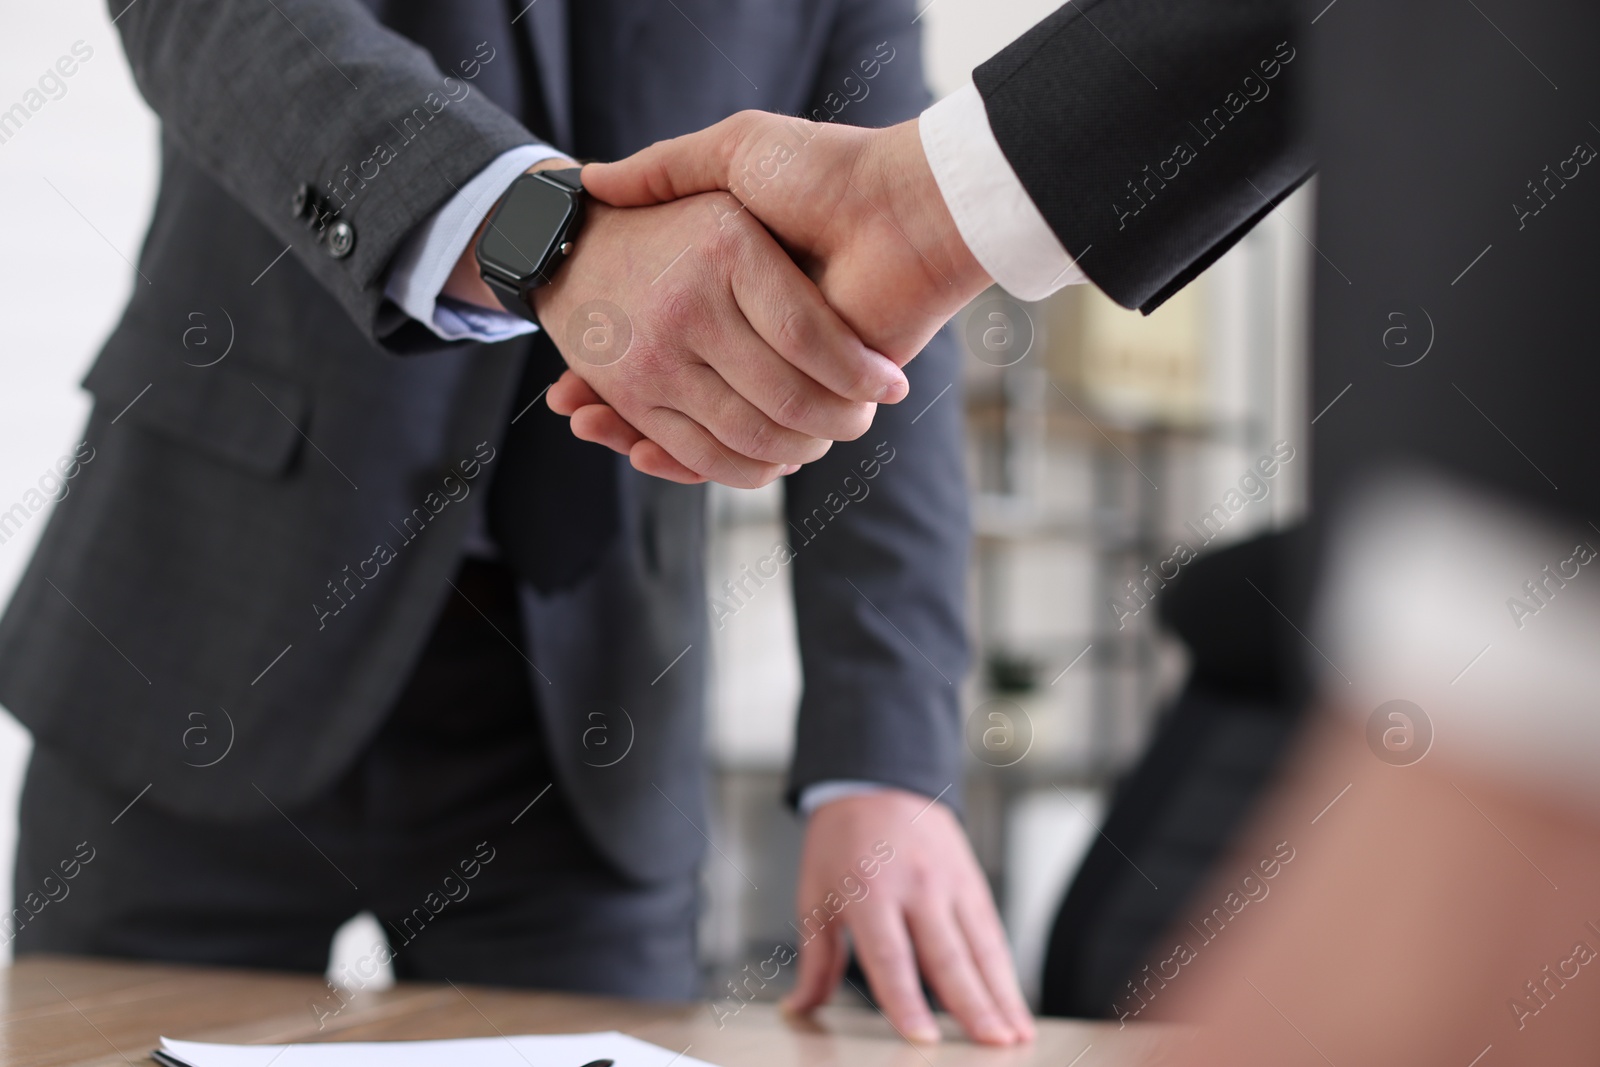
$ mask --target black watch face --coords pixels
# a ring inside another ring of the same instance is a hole
[[[534,274],[548,258],[565,231],[576,206],[572,195],[542,180],[524,177],[514,183],[491,225],[480,240],[478,250],[479,261],[510,279],[524,279]]]

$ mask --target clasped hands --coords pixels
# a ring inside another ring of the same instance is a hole
[[[756,488],[823,455],[834,440],[852,440],[867,432],[879,403],[897,403],[910,391],[901,367],[989,281],[961,240],[924,157],[915,121],[876,131],[746,111],[698,133],[658,143],[621,162],[585,166],[582,176],[592,202],[574,251],[550,284],[534,291],[535,309],[570,368],[547,394],[551,409],[570,418],[574,434],[625,454],[644,473],[681,482],[713,480],[741,488]],[[464,257],[446,292],[494,307]]]

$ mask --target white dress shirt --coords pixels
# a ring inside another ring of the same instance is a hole
[[[918,125],[924,151],[938,187],[965,243],[992,279],[1016,299],[1035,302],[1066,286],[1088,280],[1062,245],[1027,192],[996,141],[982,98],[971,83],[925,110]]]

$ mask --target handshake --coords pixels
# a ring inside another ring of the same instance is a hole
[[[902,370],[943,324],[991,282],[960,236],[925,158],[916,120],[880,131],[746,111],[697,133],[658,143],[621,162],[585,166],[582,180],[592,200],[572,253],[549,284],[534,290],[533,307],[570,368],[547,392],[551,409],[570,418],[574,434],[624,454],[644,473],[681,482],[717,481],[736,487],[755,488],[822,456],[834,440],[854,440],[869,429],[878,403],[898,403],[910,390]],[[445,292],[485,307],[499,306],[470,265],[468,249]]]

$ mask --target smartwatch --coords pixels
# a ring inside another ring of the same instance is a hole
[[[581,167],[525,173],[513,183],[490,218],[475,251],[481,277],[507,311],[532,321],[538,321],[529,299],[532,290],[547,283],[572,249],[584,215]]]

